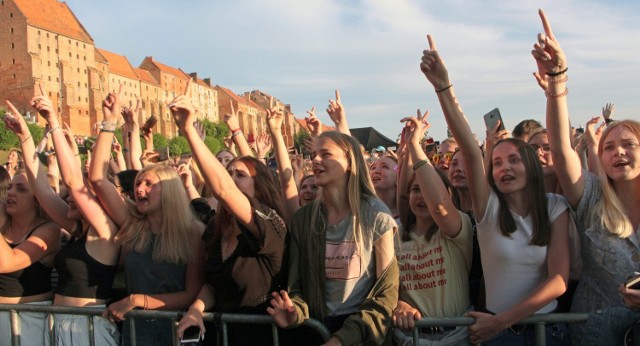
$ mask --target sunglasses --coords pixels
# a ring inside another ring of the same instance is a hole
[[[550,146],[547,144],[540,145],[534,144],[530,144],[533,149],[534,149],[537,153],[538,149],[542,149],[542,151],[546,153],[550,152]]]
[[[450,162],[454,154],[455,153],[443,153],[445,154],[435,153],[432,158],[432,162],[435,164],[439,163],[442,158],[445,162]]]

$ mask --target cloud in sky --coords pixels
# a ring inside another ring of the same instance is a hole
[[[340,89],[351,127],[373,126],[394,140],[401,127],[399,118],[415,114],[416,108],[431,110],[432,135],[440,140],[446,133],[446,126],[435,94],[418,67],[423,49],[427,48],[426,33],[432,34],[447,65],[460,102],[475,132],[484,137],[483,114],[497,106],[501,109],[508,129],[524,118],[544,119],[545,99],[531,75],[536,67],[530,53],[537,34],[542,28],[537,12],[538,7],[544,8],[567,55],[570,69],[569,104],[574,124],[583,124],[607,102],[616,102],[618,118],[638,118],[640,107],[637,78],[640,74],[640,26],[640,4],[630,1],[609,2],[591,1],[482,1],[456,0],[438,3],[413,0],[248,1],[197,1],[144,0],[128,1],[66,0],[68,4],[93,37],[97,46],[127,56],[136,67],[148,54],[162,62],[205,77],[238,93],[255,89],[261,89],[292,105],[293,111],[301,118],[312,105],[323,110],[336,87]],[[329,122],[328,116],[322,115],[321,120]]]

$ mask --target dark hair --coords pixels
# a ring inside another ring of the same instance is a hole
[[[277,187],[276,183],[270,170],[264,163],[250,156],[235,157],[229,164],[230,166],[237,161],[244,163],[247,167],[254,181],[254,185],[255,193],[254,198],[263,204],[274,210],[276,213],[282,217],[284,208],[282,202],[280,190]],[[219,208],[212,222],[207,227],[213,226],[214,228],[210,234],[212,235],[207,244],[209,248],[213,245],[214,240],[220,239],[221,234],[221,230],[234,222],[234,216],[228,210],[221,200],[221,208]]]
[[[410,229],[416,222],[416,217],[409,206],[405,208],[399,208],[406,210],[405,214],[400,216],[402,227],[402,233],[401,235],[402,241],[410,241]],[[460,208],[460,200],[457,191],[453,186],[445,173],[438,169],[434,169],[441,179],[455,206],[459,210]],[[438,225],[434,223],[433,227],[425,233],[425,238],[429,241],[439,227]],[[415,179],[415,173],[412,173],[407,188],[407,196],[411,193],[411,189]],[[408,205],[409,201],[403,197],[399,203],[404,203]]]
[[[531,135],[535,131],[543,127],[539,122],[533,119],[526,119],[517,124],[514,128],[512,132],[512,136],[516,138],[522,139],[526,135]]]
[[[118,178],[122,191],[128,194],[129,198],[133,199],[135,194],[134,192],[135,182],[136,177],[139,171],[132,169],[121,171],[115,175],[118,177]]]
[[[514,138],[507,138],[497,142],[494,148],[503,143],[509,144],[515,146],[520,155],[526,171],[526,175],[527,182],[524,189],[524,195],[531,199],[531,208],[530,212],[533,226],[532,238],[530,243],[534,245],[547,246],[550,240],[551,226],[548,213],[547,198],[544,189],[544,178],[542,168],[536,153],[530,145],[520,139]],[[504,195],[497,187],[493,175],[493,161],[490,159],[487,171],[487,179],[492,189],[497,195],[499,202],[499,223],[500,229],[503,235],[509,237],[516,229],[515,221],[510,211]]]

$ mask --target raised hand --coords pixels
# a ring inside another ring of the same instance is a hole
[[[286,328],[292,325],[296,321],[297,317],[297,312],[286,291],[282,290],[281,289],[280,293],[274,292],[272,294],[271,307],[267,307],[267,312],[273,317],[274,321],[278,326],[282,328]]]
[[[267,123],[270,129],[271,133],[276,134],[281,133],[281,128],[284,118],[284,114],[281,109],[277,108],[274,102],[273,98],[270,97],[270,107],[267,111]]]
[[[315,107],[312,107],[312,109],[307,111],[309,115],[306,119],[305,117],[306,124],[312,137],[317,137],[322,133],[321,122],[315,115]]]
[[[346,121],[346,113],[344,108],[342,104],[339,90],[335,90],[335,100],[329,100],[329,104],[326,110],[331,120],[338,125]]]
[[[191,102],[191,83],[187,83],[187,86],[183,95],[179,95],[166,106],[168,106],[177,125],[181,130],[185,130],[189,126],[194,126],[196,119],[196,113]]]
[[[532,54],[538,64],[539,74],[540,76],[542,71],[547,75],[556,76],[566,69],[567,65],[566,57],[560,45],[553,34],[550,23],[546,17],[545,12],[539,9],[539,13],[544,29],[544,33],[538,33],[537,40],[533,47]]]
[[[30,132],[26,123],[24,119],[19,112],[10,101],[7,100],[5,101],[8,106],[11,113],[7,112],[5,115],[4,122],[6,127],[17,135],[21,142],[26,139],[30,136]]]
[[[602,109],[602,115],[605,121],[609,121],[615,110],[615,105],[612,103],[607,103]]]
[[[240,128],[238,117],[238,115],[234,108],[232,101],[229,101],[230,111],[230,113],[224,114],[223,117],[224,122],[226,123],[229,128],[230,131]]]
[[[597,147],[598,144],[606,123],[602,122],[596,129],[595,125],[599,122],[600,118],[601,117],[597,116],[591,118],[585,125],[585,131],[584,136],[586,139],[588,144]]]
[[[405,124],[405,132],[408,137],[408,142],[415,146],[420,147],[420,142],[426,132],[431,126],[426,119],[429,113],[428,111],[421,117],[406,117],[400,120]]]
[[[255,143],[256,143],[257,158],[260,159],[267,158],[268,153],[271,151],[272,147],[272,143],[271,136],[265,133],[262,134],[257,136]]]
[[[39,84],[40,94],[39,96],[35,96],[32,98],[30,103],[47,122],[53,128],[55,127],[50,123],[55,121],[57,126],[57,115],[52,101],[50,100],[41,84]]]
[[[117,116],[121,113],[120,96],[122,94],[123,86],[124,85],[120,84],[118,92],[113,92],[109,93],[103,102],[103,109],[104,121],[109,122],[113,122],[113,123],[117,122]]]
[[[420,65],[421,70],[425,76],[434,87],[435,91],[443,91],[451,85],[446,67],[437,50],[435,41],[431,35],[427,35],[429,46],[429,50],[424,50]]]
[[[122,109],[121,113],[126,124],[131,128],[137,128],[138,124],[138,118],[140,106],[140,100],[138,99],[137,98],[135,107],[122,107]]]

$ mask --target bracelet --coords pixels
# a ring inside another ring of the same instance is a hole
[[[124,148],[121,150],[125,153],[129,152],[129,149],[128,148]]]
[[[566,67],[566,68],[558,72],[553,73],[547,72],[546,75],[552,77],[554,77],[562,74],[567,72],[568,71],[568,67]]]
[[[547,82],[552,84],[556,84],[566,82],[568,81],[568,76],[564,76],[563,78],[547,78]]]
[[[143,310],[148,310],[148,301],[146,293],[144,296],[143,294],[144,302]]]
[[[437,93],[439,93],[451,88],[452,88],[453,84],[450,84],[450,85],[441,89],[437,90],[434,91]]]
[[[25,144],[28,140],[32,138],[32,137],[30,134],[29,136],[25,138],[25,139],[21,141],[21,144]]]
[[[545,95],[548,97],[557,98],[565,96],[568,94],[568,88],[564,88],[566,89],[562,92],[558,94],[552,94],[548,92],[545,92]]]
[[[232,132],[231,138],[233,138],[238,135],[242,133],[242,131],[238,129],[237,132]]]
[[[116,123],[107,121],[102,121],[101,124],[100,129],[103,130],[107,130],[107,132],[109,132],[114,133],[116,129]]]
[[[612,123],[614,120],[610,118],[606,118],[608,119],[605,119],[605,123],[608,124]]]
[[[424,159],[419,161],[413,165],[413,170],[415,171],[419,168],[428,163],[429,161],[428,159]]]
[[[231,133],[234,134],[241,132],[241,129],[240,128],[236,128],[236,129],[231,130]]]
[[[101,130],[100,128],[100,133],[106,132],[109,133],[115,133],[115,130],[105,129],[107,128],[102,128]]]
[[[47,137],[52,133],[55,131],[60,129],[60,126],[55,126],[57,127],[52,128],[48,131],[47,132],[45,136],[46,137]]]

